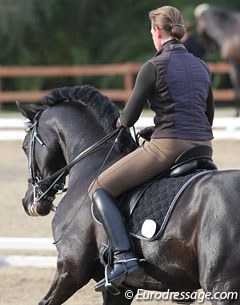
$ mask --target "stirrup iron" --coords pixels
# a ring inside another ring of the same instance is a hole
[[[106,290],[112,294],[113,295],[118,295],[120,294],[120,290],[114,285],[110,282],[108,280],[108,263],[105,268],[105,283],[106,281],[105,286]]]

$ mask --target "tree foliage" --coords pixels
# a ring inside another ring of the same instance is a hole
[[[163,5],[172,5],[179,8],[187,21],[193,21],[193,10],[195,5],[200,4],[199,0],[175,0],[163,1],[149,0],[145,1],[139,0],[79,0],[0,0],[0,36],[1,42],[0,65],[64,65],[110,63],[119,63],[128,61],[143,62],[155,53],[151,38],[148,15],[149,11]],[[233,0],[226,1],[222,0],[211,0],[207,2],[240,11],[240,2]],[[38,87],[44,87],[44,79],[28,80],[29,86]],[[27,86],[26,81],[20,81],[22,87]]]

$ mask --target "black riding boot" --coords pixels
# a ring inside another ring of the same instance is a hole
[[[107,290],[113,294],[117,294],[120,293],[116,287],[120,286],[129,273],[131,273],[139,269],[138,259],[134,253],[132,248],[132,244],[125,224],[121,214],[118,208],[117,204],[111,196],[102,189],[97,189],[93,195],[93,203],[97,210],[99,218],[108,237],[110,241],[113,250],[114,256],[114,264],[112,269],[110,272],[106,272],[105,278],[98,282],[95,286],[95,291],[105,291]]]

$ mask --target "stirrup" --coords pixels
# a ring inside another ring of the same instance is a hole
[[[104,281],[105,279],[104,289],[102,284],[102,291],[101,289],[102,293],[104,290],[112,294],[113,295],[118,295],[120,294],[120,290],[113,284],[110,281],[109,283],[108,276],[108,270],[109,264],[106,264],[105,269],[104,275],[104,279],[103,279],[94,286],[94,287],[97,292],[99,288],[98,285],[99,283]]]
[[[109,281],[108,269],[109,265],[108,263],[105,267],[104,278],[95,285],[95,290],[98,291],[107,291],[114,295],[116,295],[120,294],[120,290],[118,288],[128,275],[128,271],[134,271],[135,268],[136,270],[136,265],[131,268],[125,268],[125,270],[123,274],[121,275],[118,276],[120,277],[113,278]],[[137,258],[132,258],[128,259],[121,259],[116,262],[122,264],[127,263],[133,261],[139,261],[139,259]],[[141,267],[137,266],[137,270],[138,269]],[[117,280],[119,280],[118,284],[117,281]]]
[[[105,286],[106,290],[113,295],[119,295],[121,293],[119,289],[111,283],[106,283]]]
[[[108,263],[105,268],[105,287],[107,291],[114,295],[118,295],[120,294],[120,290],[114,285],[110,282],[109,283],[108,276]]]

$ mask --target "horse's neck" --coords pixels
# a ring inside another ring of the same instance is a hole
[[[213,27],[209,27],[208,30],[209,32],[209,36],[216,42],[219,47],[221,47],[223,42],[223,34],[222,32],[219,28],[215,27],[217,28]]]
[[[210,37],[217,43],[220,48],[220,49],[225,45],[225,41],[231,41],[232,44],[233,42],[233,35],[236,34],[238,38],[239,34],[240,18],[240,14],[233,12],[229,12],[229,19],[231,15],[231,22],[228,20],[224,20],[224,18],[221,20],[216,21],[215,17],[214,16],[214,12],[212,12],[213,16],[209,16],[210,18],[208,26],[206,31],[207,31]]]
[[[69,164],[78,156],[100,140],[104,138],[106,134],[103,127],[90,116],[87,111],[85,114],[82,109],[80,113],[77,109],[68,115],[71,117],[71,122],[66,122],[63,111],[61,111],[55,122],[54,128],[55,132],[58,136],[58,142],[60,146],[67,164]],[[91,180],[95,178],[99,170],[103,164],[106,157],[112,147],[114,138],[113,138],[86,157],[75,164],[73,168],[70,171],[70,175],[71,183],[79,179],[84,180]],[[113,149],[106,161],[105,167],[113,163],[125,155],[127,153],[119,154]]]
[[[103,131],[92,128],[89,127],[87,130],[79,128],[79,131],[73,137],[72,131],[72,127],[69,128],[65,128],[59,135],[59,140],[58,140],[64,155],[67,164],[69,164],[74,160],[79,157],[80,159],[70,170],[70,179],[73,184],[78,180],[81,181],[81,185],[88,185],[95,178],[104,162],[105,164],[104,168],[109,166],[107,165],[114,163],[125,155],[117,153],[114,149],[112,151],[113,140],[109,141],[100,147],[93,151],[88,155],[82,159],[80,157],[87,150],[101,139],[103,139],[106,135]],[[110,150],[112,150],[110,155],[107,159],[107,156]]]
[[[97,141],[105,136],[103,130],[99,130],[97,127],[95,128],[89,124],[90,126],[86,127],[86,126],[82,127],[79,123],[75,124],[75,127],[70,124],[65,125],[63,130],[58,131],[58,141],[60,145],[67,163],[68,164],[71,162],[82,153],[97,142]]]

